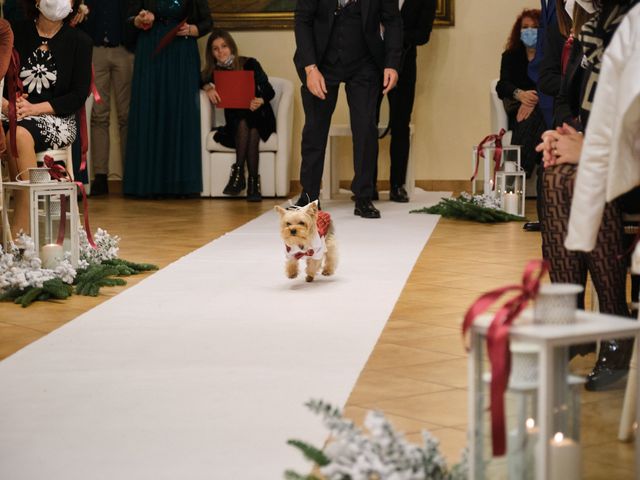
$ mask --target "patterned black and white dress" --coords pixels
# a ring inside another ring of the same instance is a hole
[[[74,142],[77,134],[77,125],[75,115],[61,116],[50,114],[26,117],[18,121],[18,125],[28,130],[34,139],[36,152],[67,147]],[[27,59],[22,61],[20,75],[24,88],[24,93],[28,95],[28,101],[33,104],[50,101],[53,97],[54,89],[57,79],[57,68],[55,60],[50,50],[38,48]],[[3,122],[8,121],[3,115]],[[47,40],[42,39],[44,45]]]

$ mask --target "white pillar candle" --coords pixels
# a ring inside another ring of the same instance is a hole
[[[570,438],[565,438],[562,433],[556,433],[550,444],[550,480],[579,480],[582,478],[581,471],[581,452],[580,445]]]
[[[534,478],[535,470],[535,457],[537,449],[537,445],[539,436],[539,429],[535,424],[534,419],[528,418],[525,423],[526,425],[526,437],[525,460],[525,472],[524,479],[531,480]]]
[[[518,195],[513,192],[507,192],[503,194],[503,209],[508,213],[514,215],[518,215]]]
[[[53,269],[61,262],[64,257],[63,249],[62,245],[54,244],[48,244],[41,247],[40,258],[42,263],[42,267],[46,269]]]

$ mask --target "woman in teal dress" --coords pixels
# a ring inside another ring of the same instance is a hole
[[[137,37],[129,119],[129,130],[124,169],[123,191],[125,195],[144,197],[189,196],[199,194],[202,189],[199,89],[200,58],[196,39],[208,33],[213,26],[207,0],[131,0],[129,4],[127,34]]]

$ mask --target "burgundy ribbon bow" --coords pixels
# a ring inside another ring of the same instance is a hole
[[[50,155],[44,155],[44,165],[48,168],[52,179],[59,181],[72,181],[71,177],[65,167],[55,163],[55,161]],[[84,228],[87,236],[88,242],[93,248],[97,248],[90,228],[87,196],[84,186],[81,182],[74,182],[79,189],[82,195]],[[61,206],[60,223],[57,243],[62,244],[65,235],[66,221],[66,197],[61,194]]]
[[[570,55],[574,41],[574,37],[572,33],[564,43],[561,56],[561,73],[564,75],[566,71],[570,57]]]
[[[487,144],[494,143],[494,151],[493,158],[494,162],[493,185],[492,190],[495,189],[495,184],[496,172],[500,169],[501,165],[502,152],[503,150],[502,139],[506,132],[503,127],[498,134],[487,135],[478,145],[476,153],[476,160],[474,172],[471,178],[472,183],[477,176],[481,157],[484,158],[484,149]]]
[[[309,250],[296,252],[293,256],[296,260],[300,260],[302,258],[306,256],[313,256],[315,252],[314,251],[313,249],[307,249]],[[291,247],[287,245],[286,248],[287,253],[291,252]]]
[[[11,154],[14,158],[18,158],[16,135],[17,127],[17,116],[16,101],[23,93],[23,84],[19,76],[20,70],[20,59],[17,50],[13,48],[11,58],[5,79],[6,79],[9,105],[9,114],[10,150]]]
[[[477,316],[483,313],[495,303],[503,294],[513,291],[518,293],[515,297],[504,303],[495,315],[487,333],[487,346],[488,354],[491,365],[491,381],[490,392],[491,404],[492,444],[494,456],[503,456],[506,451],[506,437],[504,405],[504,393],[507,387],[510,372],[511,362],[509,343],[509,332],[511,325],[528,304],[529,300],[534,299],[537,295],[542,277],[548,272],[549,266],[546,260],[530,260],[526,266],[522,279],[522,283],[518,285],[511,285],[496,289],[483,295],[472,304],[465,315],[462,331],[463,339]]]

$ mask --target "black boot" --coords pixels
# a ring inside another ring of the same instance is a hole
[[[248,178],[247,201],[252,202],[258,202],[262,201],[260,179],[260,175],[254,176],[250,175]]]
[[[235,196],[239,195],[241,191],[245,189],[246,185],[243,168],[238,164],[234,164],[231,168],[231,172],[229,180],[226,186],[223,191],[223,194],[228,195]]]
[[[94,180],[91,185],[91,196],[95,196],[104,195],[108,194],[108,179],[107,174],[96,174]]]
[[[592,371],[588,376],[586,381],[585,388],[590,391],[598,391],[605,390],[627,375],[633,346],[633,340],[611,340],[602,343],[597,361]]]

